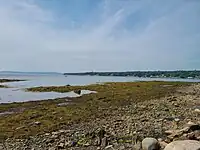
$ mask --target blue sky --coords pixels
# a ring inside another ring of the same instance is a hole
[[[50,71],[67,72],[90,71],[115,71],[138,70],[166,70],[189,69],[200,69],[200,0],[0,0],[0,70],[7,70],[30,71]]]

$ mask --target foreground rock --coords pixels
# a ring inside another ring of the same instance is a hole
[[[153,138],[145,138],[142,142],[142,146],[143,150],[159,150],[159,144],[157,140]]]
[[[165,131],[165,134],[169,135],[167,136],[168,140],[178,139],[183,140],[200,140],[200,125],[198,124],[196,124],[190,121],[190,122],[187,123],[184,128],[177,130],[169,130]]]
[[[175,141],[167,145],[164,150],[200,150],[200,143],[199,141],[191,140],[185,140],[181,141]]]

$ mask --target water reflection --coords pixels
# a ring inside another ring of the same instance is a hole
[[[11,88],[0,88],[0,103],[4,103],[19,102],[31,101],[40,100],[51,99],[67,97],[77,97],[81,96],[85,94],[95,93],[94,91],[84,90],[82,90],[80,95],[75,93],[76,92],[71,91],[71,92],[62,93],[52,92],[26,92],[21,89]]]

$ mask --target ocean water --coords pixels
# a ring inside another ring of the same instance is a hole
[[[41,86],[52,86],[73,85],[85,85],[97,83],[112,82],[120,82],[133,81],[131,82],[138,81],[150,81],[154,80],[161,81],[177,81],[196,82],[200,82],[200,80],[186,79],[173,79],[149,78],[127,77],[117,77],[107,76],[109,77],[103,76],[72,76],[56,75],[19,75],[21,74],[15,75],[10,74],[12,75],[6,74],[8,75],[1,75],[0,73],[0,80],[1,78],[14,79],[24,79],[28,81],[12,82],[6,83],[2,83],[9,86],[13,88],[0,88],[0,103],[22,102],[27,101],[37,100],[52,99],[66,97],[73,97],[80,96],[72,92],[65,93],[49,92],[25,92],[24,90],[25,88]],[[85,94],[91,93],[89,91],[84,93]]]

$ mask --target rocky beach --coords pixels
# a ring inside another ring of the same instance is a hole
[[[123,150],[127,149],[134,150],[161,150],[165,148],[165,150],[177,150],[181,149],[192,150],[196,150],[200,148],[200,83],[164,82],[129,82],[127,83],[108,83],[100,85],[78,86],[48,87],[40,87],[26,90],[39,91],[57,91],[64,92],[74,90],[80,90],[85,89],[97,91],[97,93],[82,96],[78,98],[68,98],[45,101],[7,104],[0,105],[0,112],[15,112],[11,114],[0,115],[0,124],[1,140],[0,149],[11,150],[19,150],[24,149],[37,150],[50,149],[48,150],[65,149],[92,149]],[[172,147],[175,145],[174,149]]]
[[[0,126],[0,150],[200,150],[200,24],[200,0],[0,0]]]

